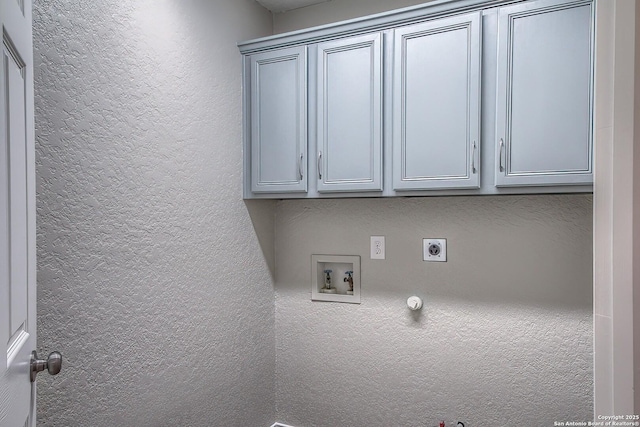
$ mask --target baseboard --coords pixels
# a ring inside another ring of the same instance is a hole
[[[277,423],[275,423],[270,427],[295,427],[293,426],[292,426],[276,422]]]

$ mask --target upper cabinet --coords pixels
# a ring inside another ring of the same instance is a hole
[[[317,101],[316,105],[317,129],[317,187],[319,192],[346,191],[382,191],[382,35],[378,33],[365,35],[321,43],[317,47]]]
[[[256,193],[265,192],[303,192],[307,190],[306,164],[307,142],[307,72],[306,47],[302,46],[266,52],[250,56],[251,79],[250,83],[251,105],[250,136],[251,168],[251,191]]]
[[[242,43],[244,81],[244,198],[390,197],[401,196],[591,192],[593,187],[593,98],[594,0],[444,0],[372,16]]]
[[[496,137],[496,185],[501,186],[576,184],[591,183],[593,166],[592,143],[592,86],[593,22],[592,3],[588,1],[570,3],[544,0],[513,5],[499,9]]]
[[[449,18],[435,20],[396,29],[394,37],[393,100],[393,186],[395,190],[470,188],[479,188],[481,32],[481,11]]]

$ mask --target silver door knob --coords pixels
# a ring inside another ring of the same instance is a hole
[[[31,355],[30,368],[30,376],[31,382],[35,381],[37,373],[42,371],[46,369],[51,375],[55,375],[59,373],[61,369],[62,365],[62,357],[61,353],[55,351],[49,354],[48,359],[39,359],[36,351],[34,350]]]

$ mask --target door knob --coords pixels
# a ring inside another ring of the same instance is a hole
[[[62,365],[62,356],[60,352],[55,351],[49,354],[48,359],[39,359],[36,351],[34,350],[31,355],[30,368],[30,376],[31,382],[35,381],[37,373],[42,371],[46,369],[51,375],[55,375],[59,373],[61,369]]]

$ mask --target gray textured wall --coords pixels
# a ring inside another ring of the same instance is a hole
[[[590,195],[549,195],[545,196],[521,196],[291,201],[279,202],[276,219],[276,266],[277,420],[299,427],[435,426],[441,419],[452,425],[461,420],[470,426],[541,426],[569,420],[584,421],[592,419],[592,199]],[[362,303],[358,305],[310,301],[311,254],[361,255]],[[422,262],[422,237],[447,238],[448,263]],[[369,260],[369,236],[386,235],[387,260]],[[416,316],[406,306],[406,299],[413,294],[424,298],[424,309]]]
[[[166,0],[122,1],[36,0],[34,15],[37,177],[39,351],[60,350],[65,358],[63,373],[56,377],[40,376],[38,388],[38,424],[45,426],[268,426],[274,421],[274,300],[271,272],[262,252],[273,246],[273,205],[254,203],[247,209],[241,198],[241,70],[237,41],[270,34],[272,28],[271,15],[252,0]]]
[[[284,13],[275,13],[273,21],[274,33],[281,33],[360,17],[372,14],[380,13],[395,9],[413,6],[429,2],[434,0],[328,0],[330,1],[310,6],[292,10]]]

